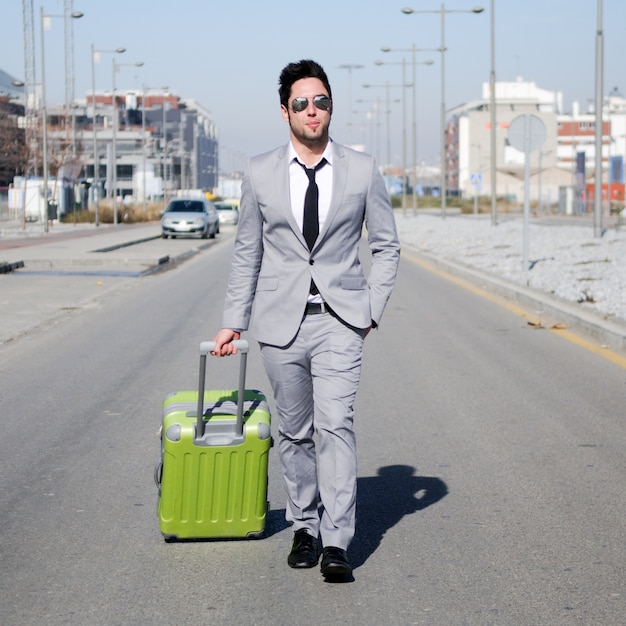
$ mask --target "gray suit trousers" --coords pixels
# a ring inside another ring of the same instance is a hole
[[[320,536],[323,545],[347,549],[355,531],[356,488],[357,468],[355,434],[353,428],[354,404],[360,376],[364,331],[347,326],[330,313],[305,316],[294,340],[284,348],[261,343],[261,353],[267,374],[272,386],[279,420],[279,453],[287,494],[286,518],[296,530],[305,528],[314,536]]]

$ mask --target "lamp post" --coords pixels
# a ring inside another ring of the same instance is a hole
[[[338,69],[346,69],[348,72],[348,96],[349,112],[348,131],[349,135],[348,140],[348,144],[351,145],[352,143],[352,118],[351,120],[352,112],[352,69],[361,69],[365,66],[357,64],[343,64],[339,66],[338,65]]]
[[[26,199],[27,189],[28,171],[30,159],[30,154],[32,147],[29,136],[28,119],[27,110],[28,112],[28,94],[25,82],[17,79],[12,81],[12,85],[18,88],[24,88],[24,108],[26,123],[26,130],[25,134],[26,140],[26,154],[24,166],[23,184],[21,228],[25,231],[26,223]]]
[[[122,47],[117,48],[114,50],[96,50],[91,43],[91,61],[92,83],[92,99],[93,139],[93,151],[94,173],[94,178],[93,195],[95,211],[95,227],[99,226],[99,194],[100,192],[98,183],[99,179],[99,159],[97,149],[97,127],[96,104],[95,79],[95,68],[96,56],[102,53],[123,53],[127,50]]]
[[[446,218],[447,174],[446,133],[445,80],[445,13],[480,13],[485,10],[481,7],[475,7],[471,9],[446,9],[443,2],[439,10],[415,10],[411,8],[402,8],[403,14],[434,13],[440,13],[441,19],[441,45],[440,49],[441,57],[441,102],[440,125],[441,155],[441,181],[440,185],[441,205],[441,211],[442,219]]]
[[[491,226],[497,225],[497,178],[496,127],[496,96],[495,92],[496,88],[495,69],[495,19],[494,10],[495,0],[490,0],[490,106],[490,169],[491,201]]]
[[[162,137],[163,143],[161,147],[162,157],[162,168],[163,190],[163,210],[165,213],[167,200],[166,197],[166,178],[167,156],[166,120],[165,97],[165,93],[164,92],[162,103]]]
[[[603,78],[603,17],[602,0],[597,0],[597,20],[596,43],[595,88],[595,165],[594,186],[595,190],[594,197],[594,237],[602,237],[602,152],[603,130],[602,110]]]
[[[142,183],[143,191],[142,196],[143,212],[147,212],[146,199],[146,139],[145,134],[146,126],[145,128],[146,95],[146,91],[151,88],[144,84],[142,88],[142,171],[143,185]],[[164,106],[165,92],[168,90],[168,86],[161,87],[164,93],[163,98],[163,108]]]
[[[417,123],[416,118],[417,114],[416,95],[416,83],[417,85],[416,68],[416,64],[427,65],[432,65],[434,61],[430,60],[418,63],[416,60],[416,52],[425,51],[438,51],[438,49],[424,49],[416,48],[414,43],[410,49],[397,49],[386,47],[380,49],[384,52],[392,52],[399,51],[412,53],[412,82],[413,86],[412,103],[412,167],[413,174],[412,179],[412,206],[414,214],[416,214],[417,208],[416,178],[417,176]]]
[[[382,103],[381,98],[367,100],[365,99],[357,99],[356,102],[359,103],[369,103],[373,104],[374,114],[375,112],[376,138],[376,159],[379,164],[381,163],[380,158],[380,121],[379,116]]]
[[[368,84],[368,83],[361,85],[365,88],[385,88],[386,94],[386,144],[386,166],[389,167],[391,163],[391,158],[390,154],[391,150],[390,145],[390,115],[391,111],[390,106],[391,103],[390,98],[390,87],[403,87],[403,84],[390,84],[388,80],[385,84]],[[400,100],[396,100],[393,102],[397,102]]]
[[[402,65],[402,85],[403,89],[402,94],[402,167],[402,202],[403,216],[406,212],[406,180],[407,158],[406,154],[407,150],[406,143],[407,143],[406,130],[406,87],[410,87],[412,85],[406,83],[406,60],[403,58],[401,62],[390,62],[386,63],[381,61],[375,61],[376,65]]]
[[[118,120],[115,93],[115,74],[118,68],[124,66],[130,66],[139,67],[143,66],[143,62],[137,62],[129,64],[116,64],[113,58],[112,67],[112,104],[113,108],[112,119],[112,174],[111,178],[112,184],[113,215],[114,219],[114,224],[118,224],[117,195],[117,166],[116,161],[117,157],[116,150],[117,152],[116,140]]]
[[[42,131],[43,151],[42,155],[43,159],[43,188],[44,210],[44,232],[49,232],[49,225],[48,188],[47,188],[49,172],[48,155],[48,146],[46,101],[45,80],[45,63],[44,40],[44,31],[47,30],[46,21],[53,17],[62,18],[67,16],[63,14],[59,15],[45,15],[42,7],[40,7],[41,29],[41,65],[42,79],[41,83],[42,91]],[[84,14],[81,12],[72,12],[69,16],[75,19],[81,18]]]

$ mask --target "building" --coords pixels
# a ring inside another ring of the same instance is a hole
[[[112,199],[114,192],[118,199],[129,199],[135,202],[162,200],[188,189],[208,191],[215,189],[218,183],[218,145],[217,130],[209,111],[196,102],[167,92],[137,91],[115,92],[115,98],[110,91],[88,95],[83,100],[79,99],[69,111],[62,107],[48,107],[48,162],[50,174],[56,181],[53,187],[51,202],[57,206],[60,214],[70,211],[76,202],[89,209],[96,200]]]
[[[144,195],[153,198],[157,196],[170,195],[181,189],[194,189],[211,190],[217,187],[218,165],[218,147],[217,128],[213,122],[209,111],[193,100],[184,99],[167,92],[147,92],[129,91],[115,94],[115,108],[111,92],[89,94],[84,101],[77,104],[77,140],[80,146],[80,159],[84,166],[83,175],[90,180],[97,179],[99,186],[104,188],[108,197],[112,195],[114,186],[120,197],[132,196],[136,200],[143,200]],[[115,130],[113,125],[114,112],[119,122]],[[114,157],[116,162],[115,173],[111,164]],[[94,145],[94,109],[96,124]],[[150,186],[143,183],[151,180]]]
[[[530,114],[540,119],[545,128],[545,139],[542,146],[530,154],[530,200],[542,205],[555,205],[568,188],[580,202],[589,202],[587,187],[593,178],[595,167],[595,115],[593,109],[582,114],[577,103],[573,104],[571,113],[564,113],[562,94],[541,89],[533,82],[524,81],[520,78],[514,82],[496,82],[496,189],[498,197],[507,197],[515,201],[524,201],[524,154],[511,145],[508,135],[510,125],[518,116]],[[482,99],[459,106],[452,110],[447,125],[446,148],[448,187],[452,193],[466,197],[491,193],[491,187],[491,130],[489,104],[490,88],[488,83],[483,83]],[[602,164],[606,175],[605,186],[612,186],[612,198],[623,197],[623,156],[626,151],[626,100],[614,94],[605,99],[604,111]],[[612,174],[609,178],[609,162]]]

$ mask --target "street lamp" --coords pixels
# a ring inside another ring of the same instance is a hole
[[[351,118],[352,114],[352,69],[361,69],[365,66],[357,64],[343,64],[339,66],[338,65],[338,69],[344,69],[348,70],[348,99],[349,109],[348,128],[349,134],[348,141],[348,145],[352,145],[352,122]]]
[[[112,67],[112,104],[113,108],[112,123],[112,174],[111,178],[112,184],[112,192],[113,210],[114,224],[118,224],[117,195],[117,168],[116,139],[118,122],[116,101],[115,94],[115,74],[118,68],[123,66],[140,67],[144,65],[143,61],[127,64],[116,64],[113,58]]]
[[[413,172],[412,181],[412,206],[414,214],[416,214],[417,206],[416,182],[417,172],[417,133],[416,112],[417,108],[416,101],[416,64],[427,65],[432,65],[434,61],[430,60],[418,63],[416,60],[416,52],[425,51],[438,51],[438,49],[424,49],[416,48],[414,43],[410,49],[395,49],[387,47],[381,48],[381,51],[386,52],[398,51],[405,52],[412,51],[412,73],[413,93],[412,97],[413,101],[412,114],[412,149],[413,163],[412,168]]]
[[[495,0],[490,0],[490,106],[490,167],[491,201],[491,225],[496,227],[497,221],[497,178],[496,129],[496,96],[495,92],[496,88],[495,69],[495,25],[494,8]]]
[[[142,167],[143,171],[142,175],[143,183],[143,190],[142,197],[144,214],[147,210],[146,201],[146,146],[145,129],[146,91],[151,88],[144,84],[142,88]],[[164,91],[162,104],[164,109],[165,92],[170,88],[167,86],[160,87]]]
[[[376,65],[402,65],[402,84],[403,88],[402,95],[402,167],[402,202],[403,216],[406,212],[406,171],[407,167],[406,146],[407,141],[406,134],[406,87],[410,87],[412,85],[406,83],[406,62],[404,57],[401,62],[390,62],[386,63],[381,61],[375,61]]]
[[[602,100],[603,92],[603,17],[602,0],[597,0],[596,56],[595,63],[595,145],[594,220],[594,237],[602,237],[602,159],[603,125],[602,114],[603,104]]]
[[[442,219],[445,219],[446,215],[447,175],[446,134],[445,79],[445,13],[480,13],[484,11],[484,7],[475,7],[471,9],[446,9],[443,2],[439,10],[415,10],[411,8],[403,8],[402,12],[408,15],[422,13],[440,13],[441,17],[441,45],[440,49],[441,57],[441,110],[440,117],[441,163],[441,181],[440,186]]]
[[[384,87],[386,91],[386,123],[387,145],[386,166],[389,167],[391,163],[390,148],[390,115],[391,111],[390,106],[390,93],[389,91],[391,87],[400,87],[404,88],[404,84],[390,84],[388,80],[385,84],[368,84],[368,83],[361,85],[365,88],[377,88]]]
[[[123,53],[127,50],[122,47],[117,48],[114,50],[96,50],[91,43],[91,56],[92,88],[93,146],[94,176],[93,194],[95,213],[95,227],[99,226],[99,196],[100,190],[98,185],[99,177],[99,159],[97,149],[97,127],[96,104],[95,81],[95,69],[96,55],[103,53]]]
[[[379,116],[382,103],[381,98],[366,100],[368,99],[357,99],[356,102],[359,103],[369,103],[373,104],[373,108],[375,115],[376,137],[376,160],[380,165],[380,121]]]
[[[44,232],[49,232],[49,227],[48,220],[49,216],[48,203],[48,147],[46,99],[45,90],[45,63],[44,40],[44,32],[47,28],[49,20],[53,17],[62,18],[68,17],[64,14],[58,15],[45,15],[43,11],[43,7],[40,7],[41,29],[41,51],[42,91],[42,117],[43,165],[43,186],[44,208]],[[71,12],[70,17],[76,19],[83,17],[83,12]]]
[[[166,208],[167,197],[166,190],[167,147],[166,122],[165,94],[166,87],[164,87],[164,91],[162,103],[162,146],[160,146],[162,154],[162,169],[163,191],[163,212]]]
[[[27,97],[26,82],[16,79],[12,81],[12,86],[19,88],[24,88],[24,102],[25,104],[24,109],[26,125],[25,137],[26,139],[25,146],[26,144],[26,154],[24,166],[22,205],[22,214],[21,225],[23,231],[26,225],[26,199],[27,187],[28,171],[30,158],[30,154],[32,147],[29,136],[27,111],[28,103]]]

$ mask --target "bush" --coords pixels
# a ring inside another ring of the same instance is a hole
[[[159,221],[163,207],[162,203],[153,203],[147,204],[145,213],[142,205],[127,205],[119,203],[117,208],[118,216],[118,223],[135,223]],[[74,212],[65,213],[61,218],[61,222],[66,223],[95,223],[95,209],[89,210],[84,210],[78,209]],[[102,224],[114,224],[114,213],[113,206],[106,202],[100,202],[98,212],[99,222]]]

